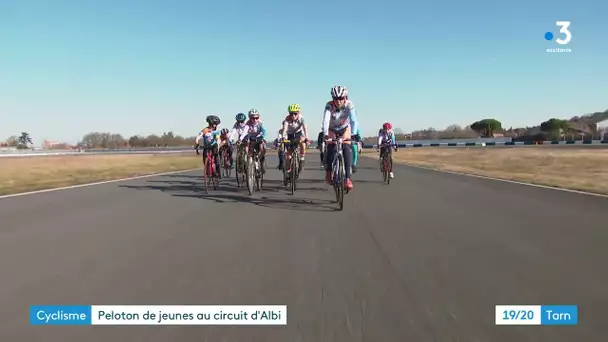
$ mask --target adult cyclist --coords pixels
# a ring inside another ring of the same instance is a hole
[[[290,104],[288,107],[288,114],[283,121],[282,126],[283,134],[283,138],[292,141],[294,140],[299,142],[300,150],[300,163],[298,166],[298,171],[300,173],[305,161],[306,145],[309,139],[307,126],[303,117],[300,113],[301,108],[299,104]]]
[[[378,133],[378,142],[376,150],[378,152],[380,149],[380,157],[379,157],[381,172],[385,171],[383,169],[382,158],[384,154],[389,152],[388,149],[394,147],[396,152],[398,150],[395,135],[392,129],[392,125],[388,122],[385,122],[381,128]],[[390,146],[385,145],[381,144],[386,141],[391,143]],[[390,175],[389,173],[390,178],[394,178],[394,175],[391,169]]]
[[[200,144],[202,139],[203,151],[203,164],[205,163],[206,159],[207,150],[211,149],[213,155],[215,160],[215,169],[219,174],[220,167],[219,162],[218,143],[220,139],[220,132],[217,128],[221,121],[217,116],[213,115],[209,115],[206,119],[208,126],[204,128],[196,138],[195,141],[196,147],[196,151],[197,155],[200,155],[199,150]]]
[[[331,90],[332,101],[326,102],[322,124],[322,129],[325,139],[329,138],[334,139],[341,136],[346,140],[351,139],[355,141],[359,141],[359,136],[351,134],[351,132],[357,132],[358,124],[354,105],[351,101],[347,99],[348,93],[348,89],[343,86],[334,86]],[[345,188],[350,190],[354,187],[351,179],[352,153],[351,141],[345,141],[343,144],[343,152],[345,159]],[[336,144],[331,143],[326,145],[326,173],[325,180],[328,184],[332,185],[332,164],[336,155]]]

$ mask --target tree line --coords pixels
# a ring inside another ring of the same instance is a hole
[[[137,135],[133,135],[127,139],[120,134],[107,132],[92,132],[84,135],[80,142],[73,146],[65,143],[55,144],[49,147],[53,149],[80,148],[86,149],[99,148],[115,149],[122,148],[149,147],[161,147],[190,146],[194,144],[195,136],[189,137],[183,137],[170,131],[165,132],[160,135],[152,134],[147,136]],[[28,132],[22,132],[20,136],[11,136],[4,142],[0,142],[0,147],[9,147],[21,149],[28,149],[32,143],[32,139]]]
[[[92,132],[84,135],[81,141],[77,146],[83,148],[108,148],[112,149],[121,148],[148,147],[160,147],[189,146],[194,144],[195,136],[185,137],[175,134],[171,131],[165,132],[160,135],[153,134],[146,136],[138,135],[134,135],[126,139],[121,134],[105,132]]]
[[[598,132],[597,123],[608,119],[608,110],[587,114],[580,116],[575,116],[567,120],[555,118],[549,119],[536,126],[515,128],[512,127],[504,128],[499,120],[492,118],[483,119],[472,123],[466,127],[462,127],[458,125],[451,125],[443,130],[438,130],[432,127],[407,134],[400,129],[396,127],[395,132],[397,140],[428,140],[451,139],[472,139],[480,137],[484,138],[503,137],[510,137],[514,141],[535,141],[558,140],[591,139],[599,139],[602,134]],[[364,143],[375,143],[377,136],[364,138]]]
[[[29,147],[32,143],[32,139],[29,134],[28,132],[22,132],[21,135],[17,136],[15,135],[10,137],[3,142],[0,141],[0,147],[10,147],[20,149],[28,149]]]

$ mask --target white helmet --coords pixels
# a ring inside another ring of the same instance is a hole
[[[251,109],[248,113],[249,118],[256,117],[254,116],[259,116],[260,114],[258,110],[254,108],[255,109]]]
[[[331,90],[331,94],[332,98],[344,98],[348,96],[348,90],[346,87],[342,86],[334,86]]]

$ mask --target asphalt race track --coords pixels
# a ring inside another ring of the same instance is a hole
[[[0,199],[0,341],[213,341],[312,342],[333,341],[415,342],[434,341],[606,341],[608,309],[608,199],[398,166],[393,184],[382,185],[379,169],[371,159],[362,158],[353,193],[346,195],[344,212],[338,212],[331,189],[323,183],[317,154],[311,154],[301,183],[301,189],[292,197],[281,187],[279,170],[271,169],[265,191],[248,196],[245,189],[236,190],[234,181],[223,181],[221,189],[204,196],[200,177],[194,173],[170,175],[48,193]],[[288,306],[288,325],[276,327],[160,326],[145,327],[83,326],[29,326],[29,305],[140,304],[267,304]],[[579,326],[495,326],[494,309],[495,304],[578,304]],[[269,167],[276,167],[276,157],[271,157]]]

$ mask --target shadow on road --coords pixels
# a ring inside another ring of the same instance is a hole
[[[301,185],[294,196],[290,196],[280,180],[265,180],[261,191],[249,195],[245,186],[237,187],[234,179],[222,179],[217,190],[210,189],[208,194],[204,194],[204,187],[201,176],[186,175],[180,177],[186,180],[148,180],[145,185],[119,185],[119,187],[140,190],[153,190],[165,192],[177,197],[185,197],[196,198],[213,201],[217,203],[234,203],[238,202],[276,209],[304,211],[333,211],[338,210],[337,205],[331,200],[304,198],[298,197],[298,190],[302,193],[309,191],[328,191],[330,188],[313,187]],[[320,180],[312,180],[302,179],[300,183],[320,183]],[[166,175],[167,178],[178,178],[177,175]]]
[[[177,197],[193,197],[207,200],[211,200],[217,203],[230,203],[241,202],[248,203],[262,207],[277,209],[303,211],[312,211],[316,212],[329,211],[339,211],[338,207],[333,201],[320,199],[301,198],[284,196],[276,197],[260,196],[258,192],[250,196],[245,192],[229,194],[211,192],[208,194],[201,193],[181,194],[173,194]]]

